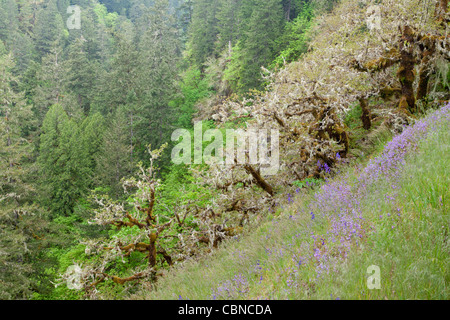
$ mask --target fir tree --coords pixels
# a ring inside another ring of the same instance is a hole
[[[214,51],[215,44],[217,37],[217,21],[216,17],[217,1],[205,0],[195,0],[193,7],[192,20],[189,31],[190,35],[190,40],[188,44],[188,51],[189,49],[193,61],[198,67],[202,67],[207,59]]]
[[[261,77],[261,67],[270,65],[274,57],[274,52],[276,52],[276,41],[281,33],[283,25],[283,9],[280,0],[268,0],[255,6],[247,26],[247,31],[244,39],[242,42],[242,48],[244,51],[243,63],[240,75],[240,83],[239,88],[242,93],[252,88],[260,88],[262,82]]]
[[[82,108],[86,115],[90,110],[91,93],[95,83],[96,77],[96,70],[97,66],[95,62],[90,62],[86,51],[84,48],[87,41],[82,38],[78,38],[68,49],[69,53],[68,58],[65,62],[66,68],[66,79],[67,88],[73,93],[80,108]]]
[[[231,51],[231,47],[235,45],[239,37],[240,26],[242,26],[239,15],[242,1],[236,0],[218,0],[218,6],[216,15],[217,21],[217,28],[219,36],[218,35],[217,45],[216,45],[219,52],[224,48],[229,48]]]
[[[141,158],[145,159],[148,144],[158,147],[170,139],[170,134],[173,130],[172,125],[177,117],[170,102],[175,99],[179,93],[179,89],[177,85],[179,53],[180,48],[176,30],[174,27],[174,20],[173,16],[169,11],[169,2],[166,0],[156,0],[154,7],[150,8],[148,19],[150,23],[144,35],[140,44],[140,62],[139,85],[142,89],[142,103],[138,94],[137,101],[144,108],[140,114],[143,118],[138,127],[138,131],[139,135],[142,139],[139,146]]]
[[[46,6],[38,11],[36,15],[36,19],[34,27],[34,34],[36,41],[36,48],[39,53],[41,57],[50,53],[51,53],[54,44],[61,45],[64,38],[64,34],[63,30],[65,30],[63,20],[59,12],[57,7],[56,0],[49,0]]]
[[[32,178],[33,167],[32,162],[32,155],[33,147],[30,141],[30,128],[33,117],[31,107],[26,104],[23,94],[15,92],[13,88],[17,86],[17,80],[11,73],[14,65],[11,55],[0,55],[0,299],[25,299],[29,298],[36,283],[36,259],[48,243],[48,238],[44,240],[44,236],[49,230],[49,223],[44,213],[35,203],[37,193]],[[42,260],[40,265],[45,266]]]
[[[54,215],[67,215],[73,212],[73,209],[77,201],[86,191],[85,179],[91,174],[89,168],[89,161],[87,157],[86,150],[83,150],[79,141],[79,132],[77,124],[74,120],[69,118],[61,105],[56,104],[50,108],[44,120],[42,130],[39,161],[41,168],[48,199],[48,205]]]
[[[122,178],[130,176],[134,168],[132,157],[132,146],[130,143],[130,134],[127,111],[120,107],[116,112],[103,136],[103,139],[97,161],[98,169],[98,180],[97,184],[107,188],[110,190],[110,194],[119,197],[123,194],[123,188],[121,182]]]

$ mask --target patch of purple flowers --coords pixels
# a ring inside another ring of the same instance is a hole
[[[234,276],[232,280],[228,280],[221,283],[213,292],[211,297],[213,300],[220,299],[224,299],[228,300],[233,299],[244,298],[249,289],[249,283],[246,277],[240,274]]]
[[[329,223],[329,228],[325,233],[319,235],[312,232],[311,236],[298,233],[291,238],[293,242],[297,241],[295,253],[291,253],[289,256],[293,263],[287,272],[286,282],[289,289],[296,287],[299,270],[307,264],[314,264],[318,278],[335,270],[337,260],[345,259],[352,248],[360,245],[367,233],[373,229],[362,215],[364,199],[371,196],[372,188],[379,179],[394,181],[401,176],[401,169],[407,155],[417,150],[419,143],[439,126],[448,126],[450,122],[450,104],[449,104],[407,128],[386,145],[383,153],[375,159],[370,160],[366,168],[359,168],[359,174],[356,182],[345,176],[338,180],[330,181],[323,185],[315,195],[307,211],[302,211],[297,214],[311,214],[311,221],[324,216]],[[232,279],[221,283],[213,292],[213,299],[235,299],[244,297],[249,288],[249,281],[240,273]],[[398,187],[392,184],[392,189],[390,193],[380,197],[379,200],[394,206],[393,212],[397,211],[395,215],[386,214],[387,218],[392,220],[396,217],[400,217],[401,208],[395,207],[396,195]],[[263,248],[269,259],[280,259],[290,251],[291,246],[285,251],[275,251],[273,246]],[[261,284],[262,278],[262,263],[258,260],[253,271]],[[329,174],[330,168],[319,161],[317,166]],[[292,195],[288,193],[288,203],[294,202]],[[301,240],[306,236],[312,241]],[[271,239],[270,234],[266,236],[266,240]],[[336,159],[340,160],[341,156],[337,154]],[[306,185],[310,185],[307,180]]]
[[[335,245],[333,253],[329,252],[327,247],[319,243],[320,247],[313,247],[314,256],[318,262],[317,267],[318,275],[329,270],[328,264],[332,255],[345,258],[352,246],[359,245],[366,232],[364,225],[365,221],[361,215],[361,201],[370,194],[369,188],[380,179],[395,181],[401,174],[400,168],[404,163],[407,154],[416,151],[420,141],[424,140],[428,134],[441,125],[447,126],[450,121],[450,104],[419,121],[414,125],[405,129],[403,133],[395,137],[386,146],[383,153],[375,159],[370,160],[367,166],[361,170],[356,185],[351,183],[348,178],[344,178],[330,182],[322,186],[315,196],[315,201],[310,205],[310,209],[316,212],[320,212],[331,221],[331,228],[324,237]],[[394,185],[392,193],[384,195],[383,202],[395,204],[396,189]],[[318,165],[326,169],[319,161]],[[315,214],[310,212],[313,219]]]

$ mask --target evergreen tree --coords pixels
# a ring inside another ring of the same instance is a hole
[[[184,0],[179,6],[176,10],[177,16],[178,25],[178,29],[180,32],[180,40],[181,40],[183,44],[187,41],[188,31],[190,25],[192,20],[193,8],[193,1],[191,0]]]
[[[192,17],[192,21],[189,29],[190,39],[188,45],[188,49],[193,61],[198,67],[202,67],[209,56],[214,53],[215,43],[218,35],[216,14],[217,6],[217,0],[194,0]]]
[[[35,89],[34,100],[36,104],[36,107],[39,118],[42,119],[51,105],[59,103],[63,95],[65,83],[64,78],[64,72],[62,60],[62,50],[58,47],[53,47],[50,53],[43,58],[41,67],[36,76],[39,85]]]
[[[269,65],[274,58],[274,54],[276,51],[276,41],[280,35],[283,27],[283,10],[281,0],[268,0],[262,3],[258,2],[259,6],[255,6],[248,23],[247,30],[245,37],[241,44],[244,51],[243,62],[240,74],[240,80],[239,91],[242,93],[252,88],[260,88],[262,83],[261,76],[261,67]]]
[[[19,28],[18,25],[18,10],[16,2],[13,0],[2,0],[0,3],[0,39],[6,44],[7,48],[13,40],[13,35],[16,34]]]
[[[102,149],[103,140],[103,136],[105,129],[105,124],[104,117],[99,113],[95,113],[84,120],[81,124],[79,130],[79,135],[78,144],[80,148],[79,152],[83,152],[86,153],[87,160],[86,165],[87,169],[92,173],[90,177],[82,177],[87,179],[85,183],[88,188],[94,187],[95,179],[91,179],[96,175],[99,168],[99,157],[101,153]]]
[[[33,28],[35,21],[35,16],[37,9],[37,1],[21,0],[15,0],[18,10],[18,16],[19,28],[22,34],[26,35],[30,37],[33,35]]]
[[[141,113],[144,120],[138,123],[138,128],[139,137],[142,138],[139,145],[141,158],[145,160],[148,144],[158,147],[170,140],[170,135],[174,128],[173,124],[176,118],[176,115],[172,106],[171,101],[175,99],[179,93],[179,89],[177,85],[178,71],[179,51],[180,47],[174,23],[173,15],[169,11],[169,2],[166,0],[156,0],[154,7],[149,9],[148,19],[150,23],[144,35],[140,44],[140,62],[139,85],[142,89],[142,103],[138,94],[137,98],[138,103],[144,107]]]
[[[273,66],[278,66],[280,67],[287,63],[297,60],[302,54],[307,52],[310,39],[309,31],[312,25],[314,16],[314,9],[310,2],[299,2],[298,6],[295,8],[298,15],[291,21],[286,24],[284,33],[277,41],[279,48],[282,48],[278,56],[274,61]]]
[[[96,90],[97,93],[94,97],[94,110],[103,114],[104,116],[112,114],[117,110],[119,106],[127,104],[129,95],[139,90],[138,84],[139,64],[140,57],[135,45],[131,38],[119,33],[115,37],[116,45],[116,52],[113,57],[107,73],[100,77]]]
[[[79,131],[76,122],[68,117],[62,106],[56,104],[50,108],[44,120],[42,130],[39,161],[41,168],[48,199],[48,205],[54,215],[67,215],[73,212],[73,209],[78,199],[85,194],[87,187],[85,181],[92,173],[89,169],[89,161],[86,150],[83,150],[80,140]]]
[[[11,51],[13,54],[16,62],[15,69],[15,74],[22,74],[29,66],[34,57],[35,52],[34,49],[34,45],[32,39],[27,35],[16,31],[13,35],[13,41],[11,45]]]
[[[84,48],[86,41],[82,38],[78,38],[68,49],[69,53],[68,58],[65,62],[67,72],[66,77],[66,83],[67,87],[75,96],[79,107],[83,109],[86,115],[90,110],[91,93],[95,83],[97,66],[95,62],[89,61],[87,53]]]
[[[61,203],[60,194],[65,191],[60,189],[64,186],[60,185],[58,180],[63,179],[62,175],[64,171],[64,163],[60,160],[63,156],[63,153],[61,145],[61,137],[63,129],[66,127],[69,120],[68,116],[60,105],[54,105],[49,110],[44,119],[42,130],[43,132],[40,141],[40,151],[39,162],[43,176],[44,183],[42,184],[46,186],[47,196],[49,199],[49,204],[53,211],[64,211],[69,208],[65,203]]]
[[[229,48],[231,51],[231,47],[235,45],[239,37],[240,26],[242,26],[239,15],[242,3],[242,1],[236,0],[218,0],[218,6],[216,15],[217,21],[217,28],[219,36],[218,35],[217,48],[219,52],[224,48]]]
[[[116,197],[123,195],[123,189],[121,181],[124,177],[130,176],[134,168],[132,157],[132,146],[130,143],[130,134],[127,111],[123,108],[119,108],[110,122],[110,124],[104,134],[97,162],[98,166],[98,185],[106,187],[110,189],[110,193]]]
[[[109,29],[114,26],[117,15],[112,14],[108,14],[104,6],[97,4],[94,8],[90,7],[82,8],[81,13],[81,22],[82,24],[81,29],[75,29],[69,30],[69,43],[75,47],[77,42],[81,41],[82,43],[81,47],[87,58],[92,64],[95,61],[105,63],[110,54],[111,48],[111,37],[109,33],[113,30]]]
[[[76,102],[76,98],[68,89],[67,75],[69,74],[67,70],[68,65],[63,61],[62,54],[62,50],[60,47],[54,46],[49,54],[42,59],[42,63],[36,74],[36,85],[32,93],[35,106],[35,110],[37,117],[41,123],[51,105],[56,104],[62,105],[67,113],[74,118],[79,119],[82,117],[81,107]]]
[[[34,29],[34,34],[35,38],[36,48],[41,57],[45,55],[50,54],[56,43],[58,45],[63,45],[65,27],[64,22],[59,11],[55,0],[49,0],[45,7],[41,8],[36,15],[36,19]]]
[[[48,221],[40,208],[35,204],[36,196],[35,186],[32,182],[31,175],[33,168],[31,161],[33,147],[30,141],[30,124],[33,120],[30,106],[26,105],[23,95],[14,91],[17,81],[11,72],[14,66],[11,55],[0,55],[0,299],[28,299],[36,282],[36,260],[49,240],[44,240],[44,234],[48,233]]]

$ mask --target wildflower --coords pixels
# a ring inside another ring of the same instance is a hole
[[[294,202],[293,199],[292,199],[290,194],[288,194],[288,203],[293,203]]]

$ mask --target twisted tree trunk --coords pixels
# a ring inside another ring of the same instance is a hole
[[[368,131],[371,127],[371,115],[370,110],[368,106],[367,99],[361,98],[359,100],[362,111],[361,120],[363,124],[363,128]]]
[[[400,66],[397,75],[401,84],[402,94],[399,105],[400,109],[409,111],[411,113],[416,113],[416,102],[413,85],[415,78],[414,69],[415,65],[415,61],[413,53],[414,45],[414,32],[410,26],[403,27],[401,40],[399,45],[400,57]]]

